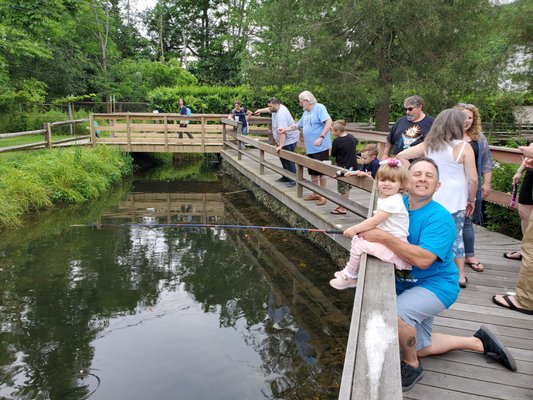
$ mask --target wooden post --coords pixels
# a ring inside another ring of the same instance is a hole
[[[203,153],[207,152],[206,151],[205,147],[206,143],[206,137],[205,139],[206,131],[206,119],[204,115],[201,118],[201,144]]]
[[[303,186],[299,182],[303,180],[304,172],[304,168],[303,166],[298,164],[297,167],[296,176],[297,180],[297,196],[298,198],[302,198],[303,196]]]
[[[168,153],[169,149],[168,132],[168,116],[166,113],[164,116],[164,133],[165,149]]]
[[[70,101],[67,105],[68,115],[70,121],[71,121],[74,119],[73,116],[72,108],[72,104]],[[70,135],[73,135],[73,126],[72,122],[69,125],[69,131]]]
[[[127,134],[127,145],[128,151],[131,151],[131,117],[129,111],[127,116],[126,116]]]
[[[222,137],[223,147],[222,145],[223,150],[226,150],[228,146],[226,145],[227,133],[226,124],[224,123],[222,123]]]
[[[264,175],[264,171],[265,169],[264,165],[265,159],[265,151],[261,149],[260,150],[259,154],[260,156],[260,166],[259,173],[260,175]]]
[[[238,122],[238,124],[236,134],[237,139],[236,142],[237,144],[238,158],[239,162],[242,158],[241,141],[238,137],[238,136],[242,135],[242,122]]]
[[[46,134],[45,132],[46,137],[45,138],[46,142],[46,146],[50,149],[52,148],[52,134],[51,123],[46,123]]]

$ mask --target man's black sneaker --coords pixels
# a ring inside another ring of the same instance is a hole
[[[419,360],[419,367],[417,368],[414,367],[402,360],[401,363],[401,371],[402,391],[404,392],[410,390],[423,376],[424,372],[422,366],[422,364]]]
[[[286,177],[283,177],[276,179],[276,182],[287,182],[287,178]]]
[[[481,340],[484,348],[484,354],[496,360],[501,363],[510,370],[515,371],[517,370],[516,362],[511,354],[499,339],[485,326],[481,326],[480,328],[473,336]]]

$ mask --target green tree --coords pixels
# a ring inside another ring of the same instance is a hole
[[[241,67],[240,57],[248,40],[250,32],[249,14],[248,10],[254,6],[256,0],[205,0],[199,1],[187,0],[176,2],[165,0],[160,0],[155,7],[147,12],[146,17],[148,32],[160,60],[167,60],[173,58],[179,59],[182,65],[186,68],[190,65],[190,69],[199,79],[201,83],[235,85],[239,83],[239,76]]]
[[[504,54],[493,39],[497,36],[492,21],[499,7],[486,0],[458,0],[451,2],[420,1],[415,5],[405,0],[362,0],[355,2],[343,0],[326,3],[316,1],[289,3],[285,0],[268,0],[256,13],[255,20],[258,25],[258,40],[253,43],[252,51],[256,56],[246,65],[245,76],[252,85],[258,78],[262,84],[288,79],[310,87],[326,86],[338,98],[355,105],[359,100],[375,106],[378,129],[387,130],[390,117],[390,103],[401,100],[394,97],[416,92],[428,97],[432,105],[440,107],[453,103],[462,94],[469,91],[495,89],[497,82],[495,71],[503,64]]]
[[[159,87],[164,87],[196,85],[198,81],[192,74],[186,71],[181,68],[178,61],[172,60],[167,63],[143,60],[122,60],[111,67],[110,74],[110,79],[112,83],[111,90],[113,94],[117,96],[117,99],[133,101],[146,101],[149,91]]]

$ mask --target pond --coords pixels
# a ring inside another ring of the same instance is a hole
[[[161,181],[138,179],[97,202],[35,214],[24,228],[2,232],[0,239],[0,399],[328,399],[337,397],[343,363],[354,291],[337,292],[327,284],[335,268],[330,259],[296,232],[288,231],[209,228],[185,229],[151,224],[193,223],[284,226],[283,222],[257,204],[251,194],[223,181],[207,182]]]

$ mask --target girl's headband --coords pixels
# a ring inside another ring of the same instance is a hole
[[[395,158],[388,158],[379,162],[379,165],[388,165],[391,167],[400,167],[401,165],[401,163],[399,159]]]

